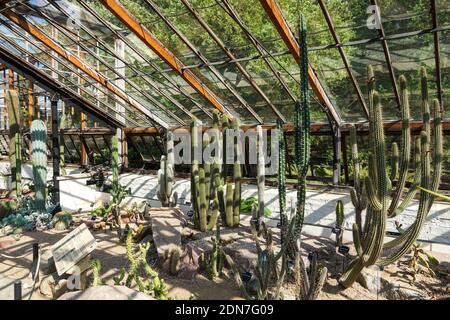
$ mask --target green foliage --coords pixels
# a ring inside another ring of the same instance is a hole
[[[240,207],[240,212],[244,214],[251,214],[254,206],[256,207],[256,210],[258,210],[258,201],[257,197],[251,196],[242,201]],[[268,218],[272,216],[272,212],[268,207],[264,207],[264,217]]]

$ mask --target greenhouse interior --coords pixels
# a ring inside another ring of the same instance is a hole
[[[450,0],[0,0],[0,300],[450,300],[450,106]]]

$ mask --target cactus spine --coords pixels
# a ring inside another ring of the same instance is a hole
[[[158,198],[161,202],[163,207],[174,206],[176,203],[176,201],[172,201],[172,196],[174,177],[174,146],[173,135],[169,130],[167,133],[167,156],[163,155],[161,158],[161,162],[160,168],[158,171],[158,176],[159,190],[157,194]]]
[[[19,98],[18,94],[16,90],[7,90],[5,104],[7,108],[9,115],[9,137],[10,141],[9,148],[9,155],[11,171],[12,193],[13,196],[19,198],[21,195],[21,175],[22,153],[21,154],[22,146],[20,132],[21,121],[20,120],[20,111]]]
[[[417,139],[415,151],[416,169],[413,184],[400,203],[408,173],[411,143],[409,116],[409,103],[406,79],[403,75],[399,79],[402,99],[402,142],[400,154],[399,177],[395,187],[391,189],[391,182],[386,171],[385,156],[386,152],[382,116],[382,108],[379,95],[374,89],[374,76],[373,69],[369,66],[368,70],[369,82],[370,137],[371,151],[369,162],[369,176],[365,179],[366,191],[369,202],[365,225],[361,236],[357,224],[353,226],[354,241],[358,255],[350,264],[339,282],[347,288],[352,285],[361,271],[366,267],[375,264],[385,266],[399,259],[411,248],[418,236],[433,202],[434,198],[428,193],[421,191],[418,211],[415,222],[402,234],[390,242],[384,243],[384,238],[387,219],[402,213],[417,192],[417,186],[436,191],[439,185],[442,168],[442,139],[441,108],[437,100],[433,101],[434,133],[433,160],[431,164],[431,154],[430,150],[431,138],[431,126],[427,84],[427,77],[425,68],[421,68],[423,129],[420,138],[420,146]],[[394,176],[391,170],[391,178]]]
[[[344,205],[342,201],[338,200],[336,204],[336,210],[335,208],[336,216],[336,230],[337,228],[336,237],[336,247],[340,247],[343,243],[344,223],[345,214],[344,213]]]
[[[37,211],[42,212],[46,211],[46,204],[47,192],[46,188],[47,170],[47,131],[45,123],[41,120],[36,119],[32,121],[31,127],[32,155],[33,176],[35,192],[35,207]]]

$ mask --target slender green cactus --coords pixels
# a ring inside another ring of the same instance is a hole
[[[216,229],[216,233],[215,237],[210,237],[213,245],[210,254],[206,255],[202,253],[199,260],[203,268],[206,272],[209,278],[213,280],[219,276],[223,269],[224,263],[224,254],[221,247],[220,225],[217,223]]]
[[[208,146],[211,141],[209,134],[205,133],[202,139],[202,147],[199,151],[199,135],[197,122],[194,120],[191,125],[192,160],[191,163],[191,196],[194,212],[194,223],[197,228],[202,231],[212,230],[216,224],[219,212],[216,185],[217,177],[220,173],[216,171],[218,165],[215,161],[212,165],[210,160],[203,161],[203,165],[200,167],[198,158],[202,156],[203,152],[200,153],[204,148]],[[212,199],[212,205],[209,204]],[[214,176],[211,175],[213,172]]]
[[[390,190],[391,179],[395,177],[392,171],[390,180],[386,170],[385,156],[386,152],[382,115],[382,108],[379,95],[374,89],[374,78],[373,69],[368,67],[369,85],[370,141],[369,176],[365,179],[366,191],[369,202],[366,217],[366,223],[361,231],[356,223],[353,227],[354,242],[358,255],[351,263],[341,278],[340,283],[346,287],[351,286],[364,268],[374,264],[384,266],[394,262],[407,253],[415,242],[430,210],[434,199],[431,195],[421,190],[419,206],[415,222],[402,234],[390,242],[384,243],[387,219],[401,214],[416,194],[418,186],[434,191],[438,190],[442,168],[442,125],[441,121],[442,111],[438,101],[433,102],[434,133],[433,146],[433,162],[431,158],[431,131],[430,109],[428,100],[427,77],[425,68],[421,68],[423,129],[420,137],[420,141],[416,139],[415,156],[415,173],[412,185],[401,201],[408,174],[410,153],[411,149],[410,143],[409,102],[406,78],[401,76],[399,80],[402,99],[402,142],[399,159],[398,179],[394,188]]]
[[[22,149],[22,145],[20,131],[21,124],[20,113],[19,98],[18,94],[16,90],[7,90],[5,97],[5,104],[8,111],[9,123],[9,138],[10,142],[9,147],[9,155],[11,171],[12,195],[18,199],[21,195],[21,182],[22,178],[21,175],[22,155],[21,151]]]
[[[264,216],[265,201],[264,200],[265,178],[265,167],[264,146],[262,126],[258,125],[256,129],[257,129],[257,178],[258,198],[258,202],[257,215],[252,218],[259,220]],[[258,221],[257,226],[260,226]]]
[[[161,162],[160,168],[158,171],[158,179],[159,189],[157,193],[158,199],[160,200],[163,207],[174,206],[176,205],[176,193],[172,196],[174,179],[174,145],[172,135],[170,131],[167,134],[167,156],[163,155],[161,158]]]
[[[286,228],[288,223],[288,217],[286,211],[286,185],[285,187],[286,179],[286,163],[285,161],[286,153],[283,128],[283,122],[279,119],[277,120],[278,140],[279,146],[278,180],[279,202],[281,226],[282,232],[282,237],[283,239],[286,232]]]
[[[337,231],[336,236],[336,247],[340,247],[343,243],[343,241],[344,225],[343,227],[345,216],[344,209],[344,205],[342,201],[338,200],[336,204],[336,210],[335,208],[336,216],[336,226],[335,226]]]
[[[66,127],[67,118],[63,107],[63,110],[61,114],[60,125],[60,142],[61,140],[60,149],[60,165],[61,173],[64,177],[67,173],[66,171],[65,156],[65,146],[63,142],[64,140],[64,136],[63,131]]]
[[[35,192],[35,207],[37,211],[45,212],[46,208],[47,191],[46,187],[47,171],[47,131],[45,123],[41,120],[35,119],[32,123],[30,131],[31,131],[32,151],[32,156],[33,176]]]
[[[356,130],[355,126],[351,126],[350,131],[350,135],[351,151],[353,171],[354,188],[350,190],[351,199],[352,203],[355,208],[355,220],[359,230],[362,232],[362,213],[367,207],[367,197],[365,193],[365,189],[364,182],[361,176],[360,169],[360,165],[358,152],[357,137]],[[359,234],[362,235],[362,233]]]

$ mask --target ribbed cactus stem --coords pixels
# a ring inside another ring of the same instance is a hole
[[[18,94],[16,90],[7,90],[5,97],[5,105],[8,111],[9,125],[9,155],[11,172],[12,194],[15,197],[19,198],[21,195],[21,182],[22,178],[21,175],[22,155],[21,153],[22,147],[20,131],[21,124],[20,113],[20,103]]]
[[[234,151],[236,159],[233,166],[233,178],[235,186],[234,185],[233,204],[233,227],[238,227],[240,223],[240,215],[241,193],[241,176],[242,178],[241,169],[241,140],[239,134],[239,138],[235,140],[234,147]],[[240,132],[239,120],[236,117],[233,121],[233,128],[236,132]]]
[[[286,210],[286,173],[285,175],[286,166],[285,159],[286,153],[283,128],[283,122],[278,118],[277,123],[278,138],[279,148],[279,153],[278,157],[279,161],[278,166],[278,180],[279,202],[280,214],[282,230],[282,240],[286,235],[286,231],[288,222],[288,218]]]
[[[257,177],[258,199],[258,210],[257,217],[253,218],[261,219],[264,215],[265,202],[264,200],[265,178],[265,164],[264,143],[262,126],[257,126]]]
[[[392,145],[391,158],[391,169],[390,180],[393,181],[397,178],[399,166],[398,167],[399,155],[399,150],[398,145],[395,141]]]
[[[343,242],[344,224],[345,215],[344,210],[344,205],[342,201],[338,200],[336,204],[335,213],[336,211],[336,227],[338,228],[338,232],[336,234],[336,246],[339,247],[341,246]]]
[[[112,173],[112,181],[113,185],[117,185],[119,182],[119,163],[118,144],[118,139],[117,135],[113,135],[115,136],[112,136],[112,155],[111,153],[112,161],[111,165]]]
[[[47,170],[47,129],[45,123],[41,120],[36,119],[32,121],[32,124],[30,130],[31,135],[32,151],[33,180],[35,189],[35,207],[37,211],[44,212],[46,209],[46,202],[47,194],[46,190]]]

